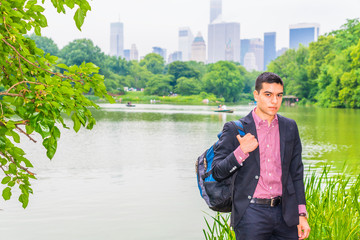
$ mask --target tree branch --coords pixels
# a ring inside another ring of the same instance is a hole
[[[0,154],[7,158],[19,168],[25,171],[29,174],[33,176],[36,174],[28,170],[28,168],[24,167],[19,164],[18,165],[10,154],[9,155],[5,154],[2,152],[0,152]]]
[[[61,78],[65,78],[68,79],[75,81],[75,80],[68,76],[54,72],[50,71],[39,66],[30,61],[20,54],[17,49],[3,38],[4,39],[1,39],[4,43],[14,50],[18,55],[18,56],[31,65],[48,73],[51,74],[58,76]]]
[[[20,132],[26,135],[29,139],[35,143],[38,142],[32,138],[32,137],[19,127],[17,126],[16,125],[16,129]]]

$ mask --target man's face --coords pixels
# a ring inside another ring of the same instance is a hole
[[[257,108],[259,112],[259,116],[263,119],[273,118],[279,110],[282,102],[283,91],[283,87],[281,84],[275,83],[262,83],[262,88],[259,93],[255,90],[254,92],[254,96],[255,100],[257,103]]]

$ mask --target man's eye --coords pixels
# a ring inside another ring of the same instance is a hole
[[[269,94],[265,94],[265,96],[269,97],[271,95]]]

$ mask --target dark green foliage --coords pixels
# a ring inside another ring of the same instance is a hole
[[[84,94],[92,89],[94,94],[99,97],[104,97],[113,102],[112,98],[107,94],[103,76],[98,74],[99,68],[90,61],[77,61],[78,65],[68,66],[64,64],[58,64],[58,57],[43,53],[45,51],[37,47],[34,40],[26,37],[27,31],[34,30],[36,35],[40,35],[41,29],[47,26],[46,18],[42,13],[45,9],[38,4],[36,0],[25,1],[13,0],[0,0],[0,11],[1,15],[0,22],[0,91],[0,168],[4,175],[1,182],[5,186],[1,194],[6,201],[12,197],[12,187],[17,186],[21,192],[18,198],[24,208],[28,205],[29,195],[33,193],[29,180],[36,179],[32,169],[31,161],[25,157],[25,152],[18,145],[21,139],[20,134],[34,142],[33,133],[39,135],[39,141],[45,147],[47,158],[52,159],[56,151],[60,133],[58,126],[68,128],[63,119],[64,114],[71,116],[73,128],[77,133],[82,125],[90,130],[96,124],[89,107],[98,108],[96,104],[86,98]],[[75,21],[78,28],[82,25],[85,16],[90,7],[86,1],[66,0],[68,1],[51,1],[58,12],[65,12],[65,7],[76,8]],[[45,38],[34,38],[42,41],[39,45],[52,45],[52,42]]]
[[[284,54],[269,64],[268,70],[279,74],[283,79],[285,83],[285,91],[287,95],[295,95],[304,101],[308,100],[324,107],[336,107],[359,108],[360,104],[359,100],[360,86],[359,64],[360,60],[359,51],[360,53],[360,24],[358,19],[350,20],[339,29],[319,38],[319,40],[310,44],[308,48],[301,47],[297,50],[290,49]]]
[[[173,86],[175,86],[177,80],[182,77],[188,78],[192,78],[199,79],[200,75],[200,72],[189,65],[188,62],[184,62],[176,61],[171,63],[170,62],[168,69],[168,74],[169,74],[175,77],[174,78]]]
[[[203,78],[204,90],[209,93],[214,93],[218,97],[224,97],[225,101],[230,102],[234,102],[240,100],[240,94],[243,90],[244,84],[244,76],[241,75],[239,70],[237,66],[230,62],[222,61],[218,62],[210,65],[208,71]]]
[[[59,50],[58,46],[55,43],[51,38],[44,37],[35,35],[36,34],[32,34],[31,33],[30,38],[35,41],[37,47],[41,49],[46,53],[44,54],[49,53],[50,55],[57,56],[58,56]]]
[[[163,74],[164,72],[165,62],[163,58],[158,54],[152,53],[148,54],[140,61],[140,66],[145,66],[145,68],[149,71],[154,74]]]

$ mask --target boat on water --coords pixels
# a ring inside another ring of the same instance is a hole
[[[231,109],[216,109],[218,110],[214,110],[214,112],[219,112],[228,113],[232,113],[235,111]]]
[[[132,102],[127,102],[126,106],[129,107],[135,107],[135,104],[130,103]]]

